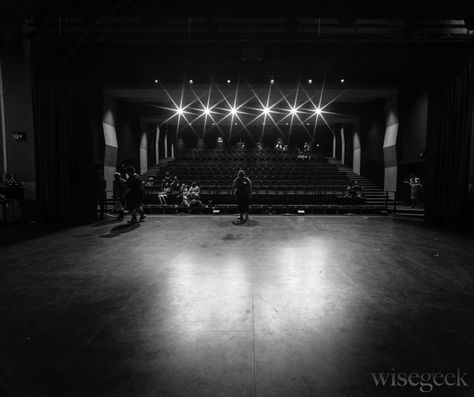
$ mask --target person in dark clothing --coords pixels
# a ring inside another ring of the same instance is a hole
[[[236,178],[233,183],[232,190],[232,194],[235,194],[237,200],[239,215],[238,220],[242,222],[248,220],[249,207],[251,194],[252,194],[252,184],[249,178],[245,176],[245,172],[243,170],[239,170]]]
[[[126,181],[122,178],[120,173],[118,172],[114,174],[113,189],[113,198],[115,202],[114,204],[115,208],[119,213],[118,220],[122,220],[125,215],[124,208],[125,204],[122,198],[123,193],[125,188]]]
[[[106,186],[107,184],[105,179],[100,170],[97,171],[96,180],[96,200],[99,207],[99,219],[103,219],[104,217],[106,201]]]
[[[142,206],[144,195],[144,188],[143,183],[140,176],[135,172],[135,168],[132,166],[127,167],[127,172],[128,178],[125,183],[125,189],[123,193],[122,198],[126,201],[127,208],[130,212],[132,217],[129,223],[132,224],[137,223],[137,212],[141,213],[140,214],[140,222],[144,220],[145,218],[144,212]]]
[[[164,186],[166,184],[171,185],[171,184],[173,180],[171,176],[170,172],[166,172],[164,179],[162,181],[162,186]]]

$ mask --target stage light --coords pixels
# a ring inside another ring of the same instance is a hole
[[[210,115],[211,111],[209,107],[205,107],[203,110],[203,113],[206,115]]]
[[[340,81],[342,83],[344,83],[345,79],[344,81],[344,78],[341,78]]]
[[[318,147],[321,145],[317,144],[315,145]]]
[[[188,83],[192,85],[194,82],[191,78],[188,82]]]
[[[176,114],[180,115],[180,116],[184,114],[184,109],[180,107],[176,109]]]
[[[235,107],[231,107],[233,108],[230,108],[230,112],[233,116],[237,115],[237,109]]]
[[[274,84],[275,82],[274,78],[273,80],[272,78],[270,81],[270,84]]]
[[[156,83],[158,83],[158,80],[156,79],[153,81]]]
[[[311,125],[309,124],[311,123],[306,123],[307,126]]]
[[[234,125],[238,125],[237,121],[236,123],[235,121]]]
[[[308,79],[308,84],[312,84],[312,79]]]
[[[322,112],[320,108],[318,107],[317,106],[314,110],[315,114],[320,115],[321,115]]]
[[[231,80],[229,78],[227,81],[227,84],[230,84],[231,82]]]
[[[294,116],[295,115],[297,115],[297,109],[293,107],[290,109],[290,113]]]

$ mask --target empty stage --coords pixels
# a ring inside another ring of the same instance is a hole
[[[401,222],[385,217],[306,217],[256,216],[244,226],[232,226],[232,216],[157,216],[136,227],[118,227],[119,223],[102,223],[80,227],[1,249],[0,306],[0,389],[13,396],[354,396],[414,395],[416,387],[375,386],[371,372],[449,372],[457,369],[469,373],[467,381],[473,382],[474,249],[470,237],[428,229],[419,223]],[[468,395],[469,386],[441,388],[443,395]]]

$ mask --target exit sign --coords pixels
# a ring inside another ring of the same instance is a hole
[[[26,139],[26,132],[22,131],[13,131],[12,134],[13,139],[16,141],[25,141]]]

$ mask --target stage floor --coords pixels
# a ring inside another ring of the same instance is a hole
[[[14,396],[355,396],[415,395],[416,387],[375,386],[371,373],[376,372],[468,372],[468,385],[474,382],[474,250],[472,237],[425,228],[422,223],[385,217],[341,216],[254,216],[246,225],[234,226],[230,216],[152,216],[135,228],[107,222],[78,227],[0,249],[0,388]],[[442,387],[442,395],[467,395],[471,387]]]

